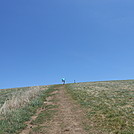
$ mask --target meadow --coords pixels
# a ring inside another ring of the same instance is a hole
[[[93,82],[87,82],[83,83],[69,84],[67,85],[68,91],[77,102],[79,102],[86,112],[87,119],[89,120],[89,124],[85,124],[85,129],[94,134],[134,134],[134,80],[127,80],[125,81],[113,81]]]

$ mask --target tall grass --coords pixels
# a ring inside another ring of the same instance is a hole
[[[13,93],[15,94],[11,94],[13,95],[9,97],[0,108],[0,114],[5,114],[10,112],[15,109],[19,108],[26,104],[30,102],[30,100],[39,94],[40,88],[39,86],[35,86],[37,87],[33,87],[27,88],[29,89],[24,91],[22,90],[15,92]]]

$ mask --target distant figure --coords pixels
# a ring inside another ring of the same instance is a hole
[[[65,83],[65,78],[62,78],[63,86]]]
[[[76,83],[75,79],[74,82],[75,83]]]

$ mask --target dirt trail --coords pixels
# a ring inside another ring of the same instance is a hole
[[[55,102],[58,107],[58,111],[56,115],[55,115],[51,121],[41,124],[41,126],[45,126],[46,127],[44,132],[42,133],[41,131],[41,134],[87,134],[83,128],[83,125],[85,121],[85,117],[83,112],[79,106],[75,103],[74,102],[68,93],[67,93],[64,85],[60,86],[57,88],[59,89],[57,93],[56,91],[55,98],[57,101]],[[25,130],[24,133],[20,133],[23,134],[30,131]],[[35,134],[34,132],[33,134]]]
[[[60,89],[57,95],[56,96],[58,100],[57,104],[59,107],[59,111],[58,113],[50,123],[49,126],[51,126],[51,129],[49,129],[47,134],[87,134],[83,129],[82,127],[84,118],[83,112],[78,105],[74,103],[71,97],[67,94],[64,86],[59,87],[59,89]]]

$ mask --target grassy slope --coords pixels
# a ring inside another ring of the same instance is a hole
[[[44,104],[43,103],[42,108],[44,107],[45,110],[42,111],[35,120],[34,119],[31,123],[31,125],[35,126],[34,125],[36,126],[31,129],[29,134],[33,134],[38,133],[38,134],[43,133],[47,133],[47,132],[46,128],[49,127],[45,125],[41,125],[43,124],[50,121],[57,112],[57,110],[56,110],[58,107],[55,103],[57,101],[54,96],[54,95],[56,95],[51,93],[59,89],[55,88],[57,86],[53,86],[45,92],[45,95],[46,93],[47,97],[51,97],[50,96],[54,98],[52,100],[48,100],[54,103],[53,104]]]
[[[134,80],[130,80],[128,81],[119,81],[99,82],[85,83],[71,84],[67,85],[67,86],[69,93],[71,93],[73,98],[79,102],[85,109],[87,113],[87,116],[90,121],[90,124],[87,124],[86,127],[91,133],[98,133],[125,134],[134,134]]]
[[[44,103],[43,103],[49,95],[49,92],[53,91],[52,90],[50,86],[47,90],[43,90],[27,104],[22,107],[15,109],[12,111],[4,115],[1,115],[0,118],[0,134],[15,134],[21,132],[19,131],[23,129],[27,126],[23,123],[26,121],[30,120],[30,117],[36,113],[36,110],[44,105]],[[3,90],[0,92],[2,97],[0,99],[2,103],[1,104],[10,96],[15,92],[19,91],[19,89],[14,89],[12,90],[5,90],[5,91]],[[24,88],[23,90],[25,91],[26,89]]]
[[[90,122],[89,124],[85,124],[85,129],[87,129],[90,133],[95,134],[101,134],[99,133],[108,134],[108,133],[115,134],[134,134],[134,123],[133,125],[134,119],[134,81],[132,80],[130,81],[118,81],[100,82],[84,83],[68,84],[67,86],[69,94],[70,92],[72,96],[72,97],[80,103],[87,113],[87,118],[88,118]],[[29,120],[31,116],[35,114],[38,108],[43,106],[43,103],[45,99],[50,95],[48,94],[54,90],[50,88],[47,90],[41,91],[39,95],[30,101],[30,103],[22,107],[17,109],[5,116],[0,116],[0,134],[13,134],[21,132],[19,131],[25,128],[26,126],[24,122]],[[0,90],[0,104],[3,104],[6,99],[13,94],[18,91],[20,90],[18,89],[13,89],[12,91],[10,90]],[[42,118],[42,116],[51,116],[47,112],[45,113],[41,113],[39,117],[33,122],[31,123],[35,124],[40,122]],[[37,126],[37,130],[33,130],[36,131],[40,129]],[[26,89],[27,88],[23,89],[25,91]]]
[[[8,99],[14,94],[17,92],[21,91],[20,90],[24,91],[30,88],[28,87],[22,87],[24,88],[20,88],[8,89],[1,89],[0,92],[0,106],[4,104],[4,102]]]

